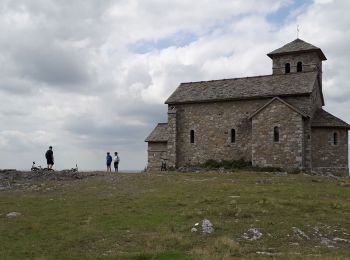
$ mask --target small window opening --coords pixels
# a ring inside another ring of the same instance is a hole
[[[274,127],[273,134],[274,143],[275,142],[279,142],[279,127],[275,126],[277,127]]]
[[[235,129],[231,129],[231,143],[235,143],[236,141],[236,130]]]
[[[194,134],[194,130],[191,130],[190,133],[190,143],[194,143],[194,138],[195,138]]]
[[[302,72],[302,62],[298,62],[297,65],[297,72]]]
[[[338,135],[335,131],[333,134],[333,143],[334,145],[338,145]]]
[[[285,73],[290,73],[290,63],[286,63],[285,66]]]

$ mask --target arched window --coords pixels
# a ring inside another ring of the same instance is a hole
[[[190,143],[194,143],[194,137],[195,139],[194,130],[191,130],[190,133]]]
[[[279,131],[279,127],[275,126],[277,127],[274,127],[273,132],[273,138],[274,142],[279,142],[279,135],[280,135]]]
[[[286,63],[285,66],[285,73],[290,73],[290,63]]]
[[[236,130],[235,129],[231,129],[231,143],[235,143],[236,141]]]
[[[297,72],[302,72],[302,62],[298,62],[297,65]]]
[[[333,143],[334,145],[338,145],[338,135],[335,131],[333,134]]]

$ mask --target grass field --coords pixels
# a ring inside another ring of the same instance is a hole
[[[108,174],[104,173],[81,180],[69,181],[54,181],[35,183],[37,189],[4,191],[0,193],[0,259],[209,259],[266,258],[273,256],[282,259],[297,259],[307,257],[314,260],[319,257],[345,259],[350,257],[350,180],[343,178],[315,177],[302,174],[283,176],[277,176],[271,173],[236,172],[232,173],[192,173]],[[215,232],[209,235],[204,235],[200,232],[191,233],[192,226],[197,222],[201,222],[205,217],[214,224]],[[251,228],[257,228],[263,235],[258,239],[252,240],[247,232]],[[21,213],[19,217],[8,218],[6,214],[13,211]]]

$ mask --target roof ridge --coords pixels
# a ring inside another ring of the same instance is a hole
[[[201,83],[210,82],[225,81],[234,80],[245,79],[258,78],[276,76],[285,76],[299,74],[314,73],[318,73],[315,71],[304,71],[300,72],[294,72],[283,74],[274,74],[264,75],[250,76],[244,77],[228,78],[222,79],[208,80],[184,82],[180,83],[180,85],[186,84]]]
[[[206,102],[211,101],[235,100],[280,96],[299,95],[310,94],[317,78],[318,71],[312,71],[308,72],[303,72],[284,74],[274,74],[268,75],[227,79],[182,83],[170,96],[165,102],[166,104]]]

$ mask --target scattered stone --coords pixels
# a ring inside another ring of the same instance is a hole
[[[294,233],[294,237],[295,237],[300,240],[307,239],[305,240],[310,240],[309,236],[306,235],[303,231],[296,227],[292,227]]]
[[[15,190],[21,189],[37,191],[43,188],[43,185],[38,186],[34,184],[26,182],[37,181],[47,181],[56,180],[61,181],[81,179],[89,177],[98,175],[98,172],[79,172],[70,170],[56,171],[44,169],[40,171],[20,171],[9,169],[7,170],[0,170],[0,191]]]
[[[333,248],[335,243],[335,242],[327,238],[323,237],[321,239],[321,244],[328,247],[329,248]]]
[[[261,251],[257,251],[256,254],[265,255],[269,256],[273,256],[282,255],[282,253],[274,253]]]
[[[6,215],[8,218],[12,218],[16,217],[21,216],[21,213],[17,212],[11,212]]]
[[[193,227],[191,230],[191,233],[197,232],[198,231],[197,228]]]
[[[16,172],[16,169],[2,169],[1,168],[0,173],[2,173],[15,172]]]
[[[332,241],[341,242],[345,242],[350,243],[350,241],[346,239],[336,237],[332,239],[334,240]]]
[[[222,167],[217,170],[219,173],[224,173],[225,172],[225,168]]]
[[[182,166],[184,167],[179,167],[177,170],[177,171],[182,172],[193,172],[195,173],[206,172],[206,170],[202,168],[193,166]]]
[[[204,219],[202,222],[202,233],[206,234],[210,234],[214,232],[213,224],[207,219]]]
[[[260,239],[263,235],[259,230],[260,229],[258,229],[254,227],[253,227],[249,229],[248,230],[247,232],[243,234],[243,238],[247,240],[252,241]]]
[[[286,176],[289,174],[286,172],[274,172],[274,175],[279,176]]]

